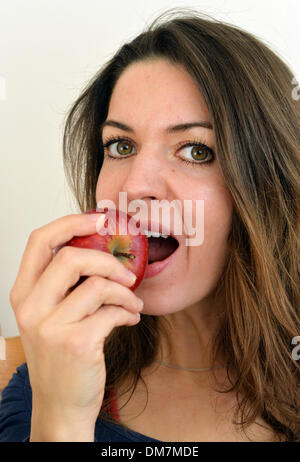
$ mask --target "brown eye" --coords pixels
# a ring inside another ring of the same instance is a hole
[[[130,143],[129,143],[126,141],[120,141],[116,143],[117,145],[117,152],[120,154],[126,155],[131,153],[131,150]]]
[[[121,138],[113,138],[103,144],[104,151],[106,152],[108,157],[112,159],[120,159],[123,157],[127,157],[127,155],[132,153],[132,143],[128,140]]]
[[[196,160],[205,160],[209,153],[208,149],[206,147],[202,147],[196,146],[192,149],[191,154],[193,159]]]
[[[184,162],[193,166],[197,164],[205,164],[210,162],[214,160],[214,154],[213,150],[206,145],[201,142],[197,141],[190,141],[181,146],[179,150],[180,152],[189,149],[190,158],[183,156],[178,156],[179,160]],[[131,141],[125,138],[113,137],[103,144],[102,145],[106,154],[106,158],[112,159],[116,159],[127,158],[132,152],[132,147],[133,145]]]
[[[194,142],[190,142],[182,146],[180,150],[181,153],[185,151],[188,156],[180,154],[179,158],[185,162],[193,164],[203,164],[212,161],[214,157],[212,149],[205,145],[201,143]]]

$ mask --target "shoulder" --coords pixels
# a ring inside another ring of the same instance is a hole
[[[30,434],[31,411],[32,407],[32,397],[27,364],[25,363],[18,367],[6,387],[2,391],[0,405],[0,442],[11,442],[24,441],[28,439]]]

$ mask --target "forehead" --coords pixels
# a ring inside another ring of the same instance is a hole
[[[172,64],[162,59],[158,59],[150,61],[135,63],[126,68],[118,80],[113,90],[109,105],[108,118],[121,119],[129,124],[136,124],[142,120],[146,124],[166,126],[191,120],[198,119],[210,121],[210,115],[202,95],[196,83],[184,67]]]

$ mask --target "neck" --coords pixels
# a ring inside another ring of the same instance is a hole
[[[174,369],[188,370],[191,369],[210,369],[214,366],[219,366],[225,363],[225,358],[221,356],[217,357],[214,365],[212,361],[213,343],[215,334],[220,322],[220,312],[210,306],[206,311],[204,303],[201,306],[193,306],[181,311],[160,317],[159,320],[161,328],[160,347],[160,352],[156,359],[168,365],[175,366]]]
[[[187,371],[192,372],[207,372],[215,369],[219,369],[225,367],[224,365],[217,365],[209,367],[201,368],[187,368],[180,366],[172,365],[164,362],[160,360],[155,360],[157,363],[165,367],[168,367],[174,369]]]

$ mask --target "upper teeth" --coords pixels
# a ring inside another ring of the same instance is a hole
[[[147,237],[147,238],[152,237],[159,237],[168,238],[169,236],[170,235],[160,233],[158,232],[154,232],[146,230],[144,230],[144,232]]]

